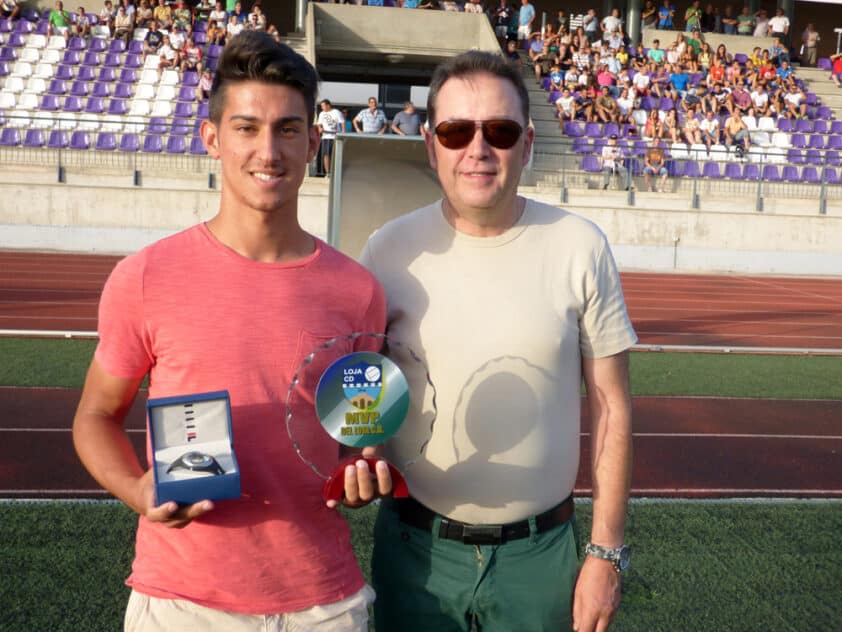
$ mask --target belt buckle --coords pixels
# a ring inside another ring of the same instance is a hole
[[[503,529],[502,525],[463,525],[462,540],[463,544],[485,545],[502,544]]]

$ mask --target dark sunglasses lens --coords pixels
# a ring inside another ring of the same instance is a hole
[[[515,145],[522,133],[522,128],[517,122],[509,120],[491,120],[483,122],[483,131],[486,141],[495,148],[502,149],[507,149]]]
[[[439,124],[435,129],[435,133],[441,144],[448,149],[460,149],[465,147],[470,143],[474,136],[475,132],[475,125],[473,121],[447,121]]]

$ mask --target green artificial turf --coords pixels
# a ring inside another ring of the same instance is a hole
[[[817,501],[776,501],[753,503],[676,501],[631,503],[627,527],[627,540],[633,549],[633,564],[624,581],[623,603],[612,631],[738,631],[839,630],[838,608],[842,595],[842,550],[837,543],[842,527],[842,503]],[[46,503],[0,503],[0,630],[120,630],[128,589],[122,584],[130,568],[136,517],[119,503]],[[377,507],[346,512],[352,525],[354,546],[366,575],[370,559],[372,524]],[[586,538],[590,527],[590,503],[580,502],[577,507],[581,541]]]
[[[775,398],[842,399],[842,358],[825,356],[800,356],[636,352],[631,354],[631,372],[633,395],[705,395],[714,396]],[[90,340],[32,339],[0,338],[0,386],[50,386],[81,387],[96,343]]]

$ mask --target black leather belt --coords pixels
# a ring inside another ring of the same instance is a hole
[[[491,545],[530,537],[530,528],[528,520],[504,524],[469,524],[442,517],[439,529],[439,538],[458,541],[468,544]],[[401,521],[410,526],[432,532],[435,518],[439,515],[412,498],[394,500],[391,505],[398,514]],[[542,533],[567,522],[573,516],[575,508],[572,495],[555,507],[535,517],[536,533]]]

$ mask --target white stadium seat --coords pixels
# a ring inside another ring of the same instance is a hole
[[[776,122],[774,118],[765,116],[759,118],[757,122],[757,126],[758,130],[770,132],[776,131]]]
[[[62,50],[66,48],[67,44],[67,40],[63,36],[59,35],[55,35],[50,37],[47,48],[53,50]]]
[[[149,101],[144,99],[134,99],[131,104],[129,112],[129,116],[138,117],[149,116],[151,108]]]

